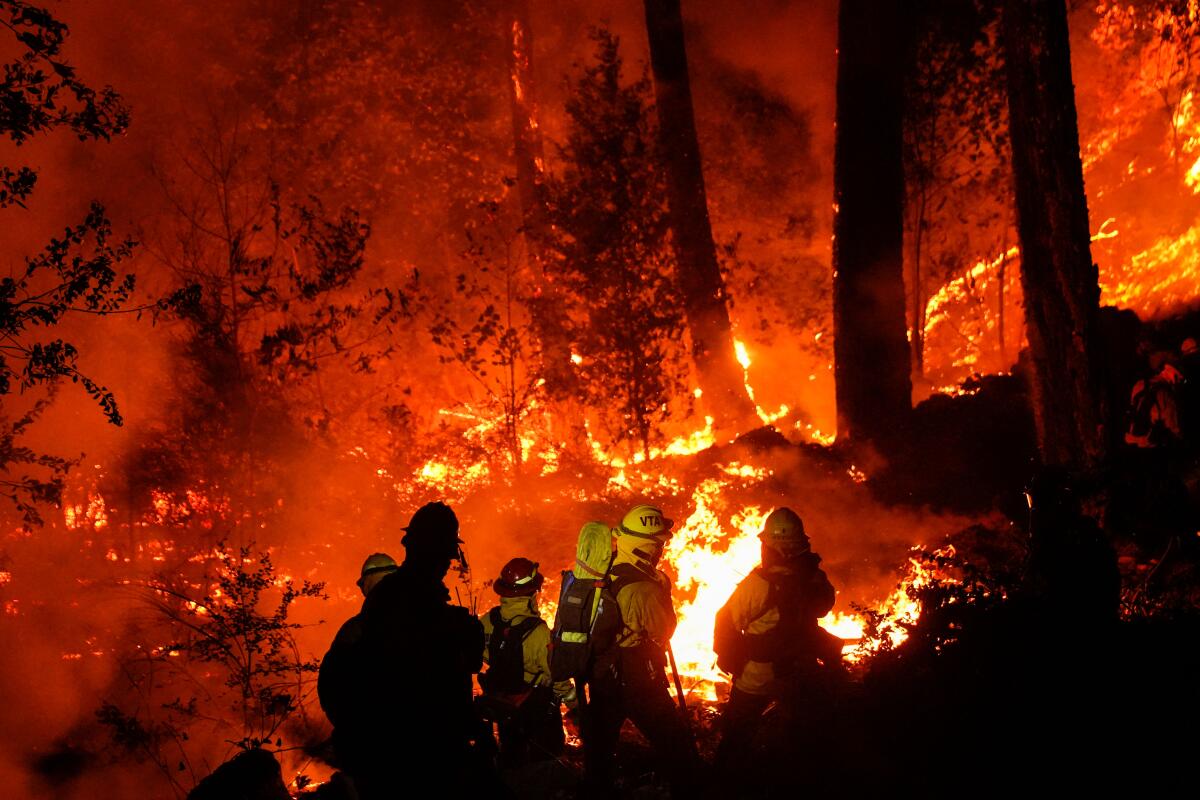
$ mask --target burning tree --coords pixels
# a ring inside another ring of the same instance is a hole
[[[541,371],[547,395],[557,401],[567,400],[575,394],[573,364],[571,360],[570,333],[560,276],[554,273],[542,250],[549,234],[546,189],[547,170],[533,64],[534,46],[533,29],[528,0],[513,0],[507,5],[506,32],[516,188],[521,211],[523,238],[526,246],[524,256],[533,274],[534,288],[526,302],[541,349]]]
[[[737,431],[757,423],[754,404],[744,390],[741,371],[736,361],[725,286],[713,240],[693,110],[680,0],[645,0],[645,8],[658,117],[659,150],[664,164],[671,233],[676,262],[679,292],[686,309],[693,360],[705,401],[720,426]]]
[[[618,39],[605,30],[595,30],[596,63],[587,67],[575,83],[567,108],[571,128],[560,152],[565,171],[551,185],[550,215],[555,227],[552,258],[575,300],[570,316],[579,370],[581,399],[594,410],[614,442],[633,441],[646,451],[683,386],[684,367],[678,350],[685,323],[669,247],[667,213],[662,200],[666,182],[657,160],[647,77],[622,85]]]
[[[696,56],[697,102],[698,126],[707,167],[705,179],[722,268],[729,294],[737,300],[738,336],[749,344],[797,347],[822,365],[830,363],[830,272],[814,189],[823,171],[814,151],[813,110],[798,107],[754,71],[726,65],[702,49]]]
[[[1101,463],[1106,451],[1105,409],[1098,383],[1096,337],[1099,302],[1098,268],[1092,260],[1072,79],[1066,10],[1063,0],[1016,0],[1003,6],[1002,33],[1006,56],[1015,189],[1022,258],[1022,278],[1031,363],[1030,385],[1040,450],[1044,462],[1092,469]]]

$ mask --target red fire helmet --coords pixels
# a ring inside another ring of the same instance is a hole
[[[493,587],[497,594],[503,597],[527,596],[536,593],[541,587],[544,581],[544,576],[538,572],[538,563],[534,562],[522,557],[518,557],[509,561],[502,569],[499,577],[494,583]]]

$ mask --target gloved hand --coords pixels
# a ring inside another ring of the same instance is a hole
[[[567,707],[568,711],[572,712],[577,710],[579,705],[579,700],[576,688],[573,685],[564,693],[559,694],[559,701]]]

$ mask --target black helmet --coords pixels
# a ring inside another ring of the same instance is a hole
[[[443,553],[452,559],[459,557],[462,540],[458,538],[459,522],[453,510],[447,505],[441,502],[431,502],[423,506],[415,512],[408,525],[404,529],[405,533],[400,542],[410,553],[416,550]]]

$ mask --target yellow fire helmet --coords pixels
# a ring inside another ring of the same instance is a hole
[[[805,531],[802,519],[796,512],[787,507],[780,507],[769,514],[764,523],[764,527],[759,537],[765,544],[781,550],[807,550],[810,545],[810,540]]]
[[[634,507],[624,516],[618,528],[618,533],[646,539],[651,539],[662,541],[670,537],[673,521],[667,518],[658,507],[647,504],[641,504]]]
[[[364,562],[361,569],[360,577],[356,583],[361,588],[365,580],[371,575],[383,572],[392,572],[399,568],[393,557],[385,553],[374,553],[367,558]]]

